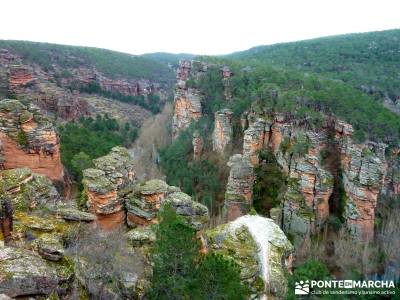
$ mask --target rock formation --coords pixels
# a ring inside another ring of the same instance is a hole
[[[121,147],[114,147],[108,155],[93,160],[94,168],[83,170],[83,176],[84,178],[82,182],[84,186],[85,196],[87,199],[87,205],[90,211],[97,215],[97,222],[103,228],[108,230],[116,228],[125,223],[124,197],[132,191],[135,181],[135,174],[133,170],[133,162],[127,150]]]
[[[187,81],[191,75],[192,66],[192,62],[188,61],[181,61],[177,73],[177,83],[175,89],[174,103],[173,130],[173,138],[177,138],[180,132],[188,127],[192,121],[196,121],[200,118],[202,114],[201,101],[201,96],[198,90],[188,87]]]
[[[253,185],[255,180],[254,175],[253,167],[246,157],[239,154],[235,154],[229,159],[228,166],[231,167],[225,194],[225,216],[228,221],[232,221],[248,212],[252,204]]]
[[[213,145],[213,150],[221,154],[223,154],[229,151],[232,145],[233,136],[232,121],[232,116],[233,112],[229,109],[224,109],[216,112],[215,114],[213,135],[212,139]]]
[[[241,217],[230,223],[221,225],[205,232],[208,251],[218,253],[234,260],[240,267],[242,281],[249,286],[252,294],[251,298],[264,299],[270,296],[278,298],[284,298],[287,290],[287,274],[291,269],[292,253],[293,247],[279,227],[272,220],[258,216],[251,216],[247,215]]]
[[[64,170],[60,158],[60,148],[58,136],[52,124],[43,117],[38,108],[32,105],[26,106],[17,100],[4,100],[0,101],[0,138],[2,145],[2,166],[6,169],[25,167],[31,168],[33,172],[45,175],[54,181],[63,181],[64,177]]]

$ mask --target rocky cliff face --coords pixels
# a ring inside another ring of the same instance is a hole
[[[243,156],[253,166],[257,166],[259,162],[258,154],[260,150],[268,150],[274,153],[281,168],[288,177],[287,191],[285,195],[281,213],[273,210],[272,214],[279,216],[284,230],[295,237],[295,243],[299,243],[321,228],[331,214],[345,218],[346,226],[357,236],[364,239],[372,238],[374,225],[375,213],[379,192],[386,183],[385,176],[389,172],[385,157],[385,145],[368,142],[361,144],[357,144],[352,141],[352,129],[351,125],[335,120],[327,120],[324,125],[317,129],[311,129],[307,124],[306,120],[297,120],[288,114],[271,114],[262,116],[252,113],[247,113],[242,122],[244,129]],[[233,169],[228,182],[227,191],[232,190]],[[247,190],[251,190],[251,180],[249,175],[247,183]],[[338,196],[338,191],[342,185],[345,194]],[[247,202],[251,204],[251,194],[247,193]],[[238,194],[246,194],[239,189],[235,189]],[[230,206],[230,195],[225,202]],[[245,214],[245,209],[234,217]],[[339,205],[344,205],[345,209],[341,211]]]
[[[291,271],[291,264],[293,247],[279,227],[270,219],[257,216],[247,216],[249,215],[238,218],[234,221],[209,230],[205,232],[208,251],[219,253],[234,260],[240,267],[242,281],[249,286],[252,293],[252,298],[265,299],[271,297],[283,298],[286,293],[287,287],[287,273]]]
[[[45,175],[54,181],[63,181],[64,173],[60,158],[60,150],[59,139],[54,127],[43,117],[38,108],[32,105],[26,106],[17,100],[6,100],[0,101],[0,138],[2,146],[2,152],[0,155],[2,158],[2,165],[4,169],[10,169],[24,167],[30,168],[33,172]]]
[[[200,118],[202,114],[201,103],[201,95],[199,91],[193,88],[188,87],[187,82],[190,76],[197,76],[197,72],[193,71],[192,62],[188,61],[181,61],[179,67],[177,71],[177,83],[175,89],[174,104],[173,129],[173,138],[176,138],[180,132],[188,127],[192,121],[196,121]]]

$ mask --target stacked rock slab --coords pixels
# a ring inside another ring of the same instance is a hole
[[[221,154],[223,154],[227,152],[231,149],[233,137],[232,120],[232,116],[233,112],[229,109],[224,109],[216,112],[215,115],[213,135],[212,142],[213,140],[213,150]]]
[[[188,224],[198,230],[202,229],[205,223],[207,223],[209,218],[207,207],[192,200],[190,196],[180,191],[180,189],[176,187],[167,185],[164,181],[155,179],[139,185],[135,188],[135,192],[126,200],[127,218],[128,225],[132,227],[141,226],[157,223],[157,214],[159,210],[163,208],[165,204],[170,204],[177,214],[184,217]]]
[[[293,247],[281,229],[270,219],[257,216],[251,216],[247,215],[241,217],[230,223],[221,225],[213,229],[207,230],[205,233],[208,251],[220,254],[227,258],[232,259],[240,266],[241,278],[244,284],[248,285],[252,294],[251,299],[269,299],[270,296],[280,299],[284,298],[287,291],[287,275],[291,268]]]
[[[201,96],[199,91],[193,88],[188,87],[187,82],[190,77],[195,75],[191,75],[192,67],[192,62],[183,60],[184,61],[180,61],[179,67],[177,71],[177,83],[175,88],[174,105],[174,111],[172,128],[173,132],[173,138],[177,138],[180,132],[188,127],[192,121],[196,121],[200,118],[202,114],[201,105]]]
[[[122,225],[125,221],[124,200],[127,195],[132,192],[135,181],[135,174],[133,170],[133,162],[127,150],[122,147],[114,147],[109,154],[103,157],[93,160],[94,168],[87,169],[83,171],[83,182],[85,194],[87,198],[87,204],[90,211],[97,215],[97,222],[102,228],[108,230],[116,228]]]
[[[254,179],[254,172],[253,167],[247,158],[239,154],[231,156],[228,162],[228,166],[231,168],[226,189],[225,198],[225,216],[228,221],[232,221],[248,212],[252,204],[252,199]]]
[[[45,175],[54,181],[63,181],[64,173],[60,158],[60,151],[59,138],[52,124],[43,117],[38,108],[34,106],[25,106],[20,101],[5,99],[0,102],[0,138],[2,145],[2,166],[6,169],[10,169],[23,167],[27,167],[36,173]]]

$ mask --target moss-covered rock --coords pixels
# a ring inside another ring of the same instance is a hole
[[[12,202],[15,211],[24,211],[36,208],[41,208],[54,205],[60,201],[60,197],[52,182],[45,176],[33,173],[29,168],[17,168],[3,171],[0,175],[0,186],[4,193],[8,195]]]
[[[6,247],[7,248],[0,249],[0,292],[12,297],[34,295],[48,295],[58,287],[58,278],[56,270],[50,266],[39,256],[29,251],[22,249]]]
[[[287,280],[286,275],[288,267],[286,260],[293,250],[293,247],[279,227],[270,219],[257,216],[251,216],[247,215],[227,224],[222,225],[205,232],[209,251],[215,252],[233,260],[240,266],[242,280],[249,285],[251,291],[254,297],[258,297],[265,294],[280,297],[284,297],[287,287]]]
[[[45,233],[45,234],[40,235],[34,242],[39,254],[44,258],[48,260],[54,261],[58,261],[62,259],[64,255],[64,249],[62,244],[58,235]]]
[[[156,235],[154,230],[151,225],[147,227],[140,227],[133,229],[126,233],[126,236],[130,244],[134,246],[134,247],[138,247],[151,245],[155,242],[156,238]]]

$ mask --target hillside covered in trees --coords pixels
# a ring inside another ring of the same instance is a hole
[[[338,79],[355,87],[382,98],[386,95],[393,100],[400,98],[400,78],[399,74],[400,64],[400,29],[386,31],[355,34],[351,34],[320,38],[309,40],[265,46],[258,46],[245,51],[234,53],[226,57],[238,60],[244,60],[250,64],[255,65],[265,63],[297,70],[302,72],[315,73],[334,79]]]
[[[85,66],[94,66],[99,71],[111,78],[126,77],[136,79],[144,78],[165,84],[170,84],[174,82],[174,77],[172,69],[150,57],[140,56],[123,53],[99,48],[72,46],[24,41],[0,40],[0,48],[6,49],[21,56],[26,64],[37,64],[46,69],[51,70],[54,64],[64,68],[73,68]]]

